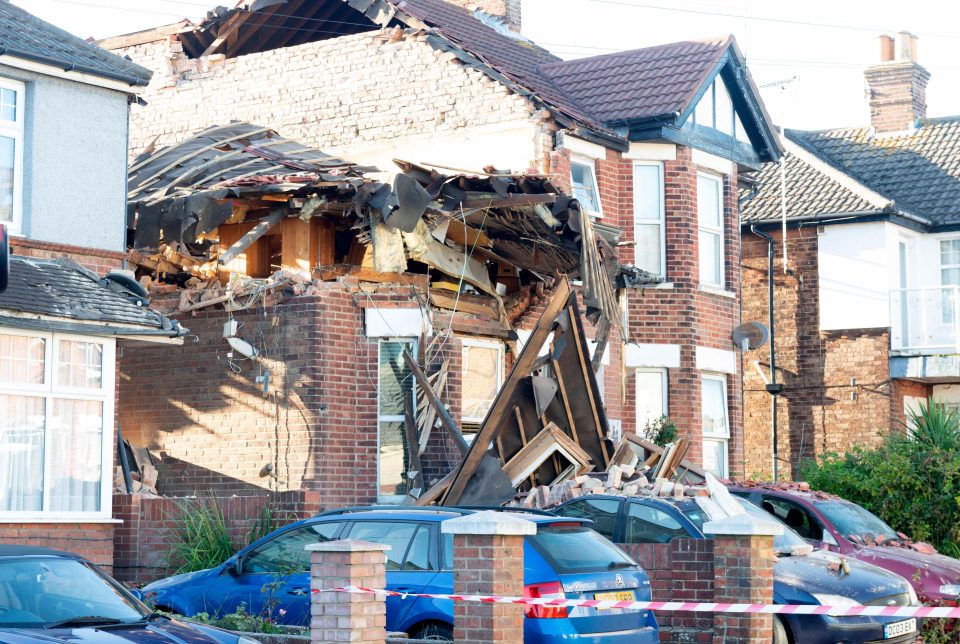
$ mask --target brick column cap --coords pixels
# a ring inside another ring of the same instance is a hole
[[[380,544],[367,541],[350,539],[309,544],[305,546],[305,550],[311,552],[385,552],[392,549],[391,545]]]
[[[704,523],[702,532],[706,535],[723,536],[745,535],[743,536],[760,535],[775,536],[783,534],[783,525],[776,521],[763,518],[745,512],[737,515],[729,516],[720,519]]]
[[[443,534],[462,535],[536,535],[536,524],[517,513],[490,511],[482,511],[441,522],[441,530]]]

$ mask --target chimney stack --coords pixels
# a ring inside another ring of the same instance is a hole
[[[879,133],[904,131],[914,128],[926,115],[926,104],[925,95],[927,83],[930,77],[929,72],[917,63],[917,36],[903,30],[894,37],[887,35],[880,36],[880,63],[865,69],[865,78],[867,83],[872,127]]]

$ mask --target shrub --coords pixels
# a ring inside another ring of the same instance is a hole
[[[960,417],[955,409],[949,409],[942,403],[937,403],[931,399],[925,403],[921,402],[918,410],[911,410],[906,413],[907,420],[904,424],[908,432],[916,441],[931,447],[938,447],[944,450],[955,450],[960,448]]]
[[[273,513],[269,505],[265,505],[251,527],[247,534],[247,545],[254,543],[263,537],[269,534],[279,527],[276,523],[274,519]]]
[[[215,498],[192,502],[180,499],[177,503],[181,515],[174,522],[172,547],[168,557],[169,564],[176,569],[177,574],[210,568],[218,565],[233,555],[235,551],[223,513]]]
[[[648,422],[644,428],[642,433],[644,438],[659,446],[663,447],[677,439],[677,428],[673,421],[667,416],[662,416]]]

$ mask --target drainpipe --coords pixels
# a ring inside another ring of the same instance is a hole
[[[758,229],[755,225],[751,225],[750,231],[768,241],[768,292],[770,363],[770,377],[766,389],[771,395],[771,426],[773,449],[773,479],[778,481],[777,396],[783,391],[783,384],[777,384],[775,342],[774,306],[774,250],[775,240],[769,235]]]

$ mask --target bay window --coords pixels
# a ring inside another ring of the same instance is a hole
[[[24,84],[16,81],[0,78],[0,222],[15,232],[19,232],[22,206],[22,180],[24,117]]]
[[[663,164],[658,162],[651,163],[639,162],[634,164],[634,226],[635,248],[635,265],[639,268],[655,275],[666,277],[665,254],[664,205]]]
[[[699,271],[701,284],[720,288],[724,287],[724,271],[723,194],[722,177],[705,173],[698,173],[697,180]]]
[[[110,511],[109,494],[111,485],[114,394],[114,364],[115,346],[113,340],[61,334],[0,331],[0,518],[15,519],[42,518],[108,518]]]
[[[727,401],[726,375],[703,375],[702,380],[703,462],[704,468],[719,477],[727,478],[728,474],[728,446],[730,437]]]

